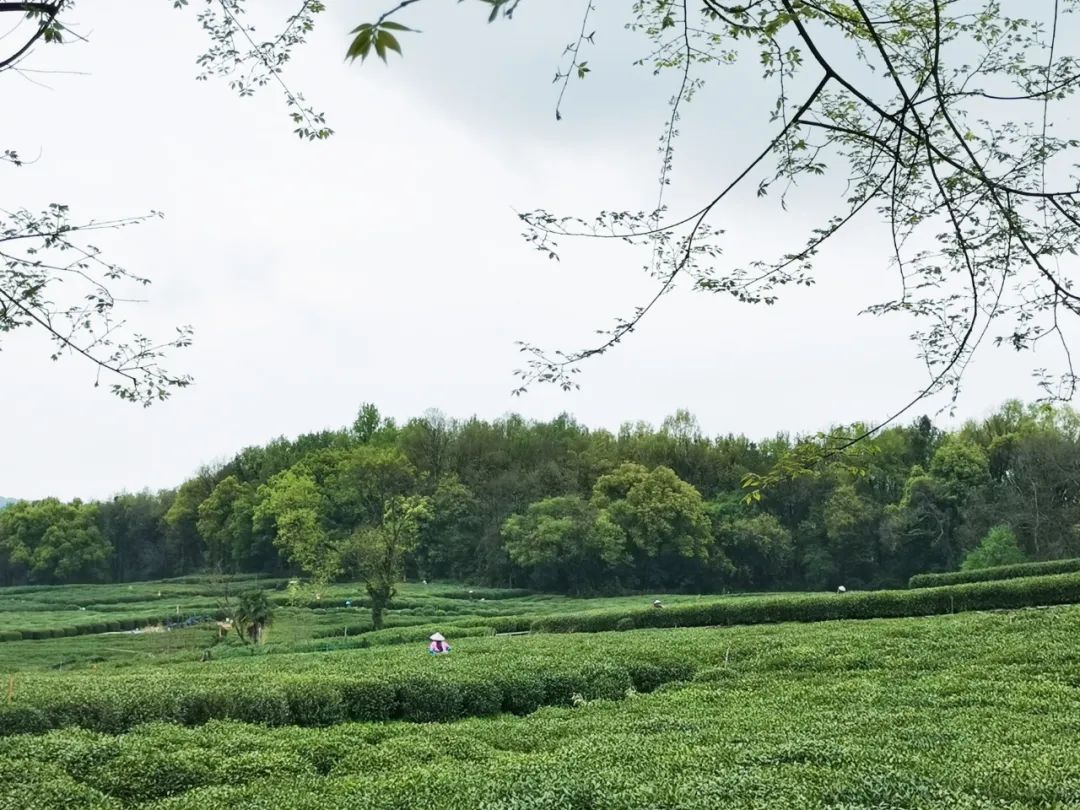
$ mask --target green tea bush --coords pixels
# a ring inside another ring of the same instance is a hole
[[[374,810],[486,808],[492,810],[567,808],[712,810],[718,807],[827,809],[846,808],[1072,808],[1080,801],[1080,740],[1076,731],[1076,638],[1080,631],[1080,607],[1012,613],[973,613],[929,619],[664,631],[472,641],[461,658],[430,659],[398,648],[317,657],[303,656],[251,659],[246,670],[227,665],[219,675],[243,692],[267,683],[310,681],[337,689],[347,709],[364,696],[347,688],[360,681],[401,692],[416,720],[487,712],[494,694],[542,680],[549,698],[584,693],[583,684],[599,683],[595,697],[612,697],[630,681],[664,677],[684,666],[696,682],[662,685],[651,694],[625,701],[593,700],[516,717],[471,718],[452,723],[341,723],[327,727],[273,727],[215,720],[198,727],[146,723],[118,736],[66,729],[43,734],[0,737],[0,807],[154,810],[370,808]],[[137,678],[93,681],[97,692],[133,687]],[[140,677],[159,689],[180,685],[146,667]],[[381,702],[389,694],[371,685],[370,701]],[[194,666],[185,677],[212,679]],[[860,660],[873,660],[877,666],[849,668]]]
[[[428,722],[453,720],[463,716],[463,699],[458,684],[450,680],[421,676],[408,679],[398,686],[398,700],[404,719],[416,722]]]
[[[297,725],[310,726],[325,726],[343,722],[346,718],[346,704],[341,691],[336,684],[317,681],[307,678],[297,677],[284,682],[284,691],[288,703],[290,722]]]
[[[0,642],[53,639],[113,632],[124,632],[156,624],[185,621],[190,618],[203,616],[217,620],[225,618],[224,612],[217,609],[178,614],[157,612],[118,617],[113,614],[96,614],[89,611],[78,614],[85,619],[75,624],[68,611],[50,613],[39,611],[5,614],[5,627],[0,632]]]
[[[214,754],[190,749],[173,750],[147,746],[142,746],[137,750],[125,752],[110,761],[87,781],[102,792],[126,802],[144,802],[179,794],[213,782],[214,766],[208,761]]]
[[[472,626],[450,625],[430,625],[390,628],[363,634],[364,646],[392,645],[427,641],[434,632],[441,632],[450,640],[451,646],[454,639],[495,635],[495,629],[485,624]]]
[[[400,716],[399,692],[391,682],[366,678],[362,680],[350,679],[341,685],[341,696],[346,716],[353,721],[384,721]]]
[[[503,694],[498,685],[489,681],[478,679],[458,682],[457,686],[461,699],[461,716],[470,717],[482,717],[496,714],[501,711]]]
[[[365,649],[274,655],[251,655],[260,648],[231,648],[236,656],[202,665],[138,666],[112,671],[19,675],[13,701],[0,704],[0,735],[74,727],[117,733],[154,720],[196,725],[222,718],[269,725],[325,726],[347,721],[442,721],[500,711],[526,715],[545,705],[569,705],[576,694],[588,699],[621,697],[631,688],[642,693],[692,679],[698,670],[726,662],[732,641],[715,631],[702,631],[687,649],[673,648],[669,633],[644,630],[593,636],[593,632],[615,628],[627,615],[624,605],[615,610],[557,614],[532,621],[539,630],[582,633],[573,638],[533,634],[519,639],[482,638],[491,628],[446,625],[390,629],[358,637]],[[918,616],[1080,601],[1080,573],[903,591],[815,595],[783,595],[687,602],[659,610],[646,606],[632,615],[637,626],[675,627],[767,624],[788,621]],[[819,650],[777,646],[765,640],[752,653],[762,671],[800,673],[869,671],[895,664],[874,649],[826,655]],[[456,648],[450,656],[433,658],[425,652],[427,635],[440,628]]]
[[[603,632],[617,629],[629,619],[638,627],[681,627],[772,623],[921,616],[978,610],[1040,606],[1080,602],[1080,572],[1052,576],[970,583],[944,587],[902,591],[855,592],[842,594],[780,595],[721,600],[672,606],[664,609],[644,608],[628,615],[623,610],[559,614],[534,619],[531,626],[535,632]]]
[[[1069,573],[1080,571],[1080,557],[1070,559],[1025,563],[964,571],[919,574],[910,578],[908,587],[913,589],[951,585],[965,583]]]
[[[176,721],[188,725],[200,725],[215,719],[227,719],[269,725],[284,725],[294,721],[293,706],[289,694],[283,686],[275,684],[212,684],[204,683],[192,686],[179,693]],[[157,718],[144,717],[143,721],[173,719],[163,714]],[[302,705],[302,698],[294,692],[297,707]],[[64,723],[57,723],[57,727],[64,727]]]
[[[569,700],[570,695],[560,694],[551,689],[551,684],[565,685],[568,680],[564,675],[562,678],[535,674],[535,677],[508,678],[501,683],[502,694],[501,707],[502,711],[519,715],[528,714],[547,704],[562,704]]]

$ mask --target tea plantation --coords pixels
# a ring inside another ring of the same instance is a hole
[[[253,650],[225,641],[200,661],[213,625],[142,634],[88,635],[0,643],[0,674],[7,673],[0,711],[0,808],[630,808],[1080,808],[1080,609],[1074,573],[864,594],[667,597],[664,610],[648,608],[652,597],[588,600],[432,586],[409,586],[388,630],[367,633],[357,608],[282,606],[271,644]],[[443,658],[429,657],[421,640],[437,625],[455,648]],[[207,600],[206,587],[175,584],[172,599]],[[528,635],[493,636],[506,627],[533,627]],[[19,597],[55,604],[60,592]],[[342,603],[343,589],[320,600]],[[1026,601],[1060,606],[1025,609]]]

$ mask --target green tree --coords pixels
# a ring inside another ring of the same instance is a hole
[[[310,475],[290,469],[276,475],[257,491],[253,517],[256,527],[272,536],[274,544],[290,562],[298,566],[311,577],[319,592],[342,572],[341,552],[338,544],[325,528],[322,516],[325,510],[325,498]]]
[[[34,502],[20,502],[0,511],[0,561],[4,561],[8,576],[13,579],[21,572],[33,582],[52,584],[104,581],[107,577],[112,549],[100,530],[98,508],[95,504],[84,504],[77,500],[68,505],[52,498]]]
[[[860,496],[853,484],[843,483],[835,488],[823,506],[823,523],[828,546],[840,584],[864,587],[872,585],[877,574],[878,563],[879,511],[872,503]]]
[[[380,523],[386,500],[415,491],[417,484],[415,470],[403,453],[395,447],[360,446],[348,449],[321,450],[309,454],[296,465],[295,469],[312,478],[324,498],[320,515],[327,531],[337,538],[344,538],[360,525]]]
[[[383,446],[393,443],[397,438],[398,431],[393,419],[384,419],[376,406],[372,403],[364,403],[360,408],[351,428],[352,434],[360,444],[368,445],[372,444]]]
[[[254,492],[251,486],[242,482],[233,474],[222,479],[198,506],[196,528],[207,547],[207,561],[214,568],[225,565],[234,570],[240,569],[252,554]]]
[[[972,491],[989,483],[991,479],[989,461],[985,451],[976,443],[955,435],[949,437],[938,447],[931,460],[929,472],[941,484],[944,495],[955,503],[960,504]]]
[[[165,577],[172,574],[166,555],[166,527],[162,519],[169,505],[160,493],[145,492],[125,493],[98,504],[99,522],[103,536],[112,548],[111,577],[114,581],[144,580]]]
[[[579,595],[586,590],[602,586],[610,571],[624,559],[626,538],[621,528],[614,523],[604,511],[578,496],[562,496],[547,499],[531,504],[523,514],[512,515],[503,525],[502,532],[510,559],[517,565],[531,572],[538,586],[570,591]]]
[[[442,477],[431,496],[431,519],[424,522],[415,556],[418,576],[425,579],[444,578],[465,580],[475,577],[477,558],[480,552],[479,542],[483,527],[480,503],[474,493],[460,481],[455,472]]]
[[[702,496],[694,487],[678,478],[674,471],[666,467],[657,467],[650,471],[637,464],[623,464],[611,473],[598,479],[593,491],[592,505],[606,512],[610,520],[624,532],[639,581],[644,587],[684,585],[697,568],[691,561],[703,562],[708,559],[712,541],[711,528]]]
[[[1026,562],[1027,558],[1022,551],[1012,530],[1007,526],[996,526],[990,530],[977,548],[968,553],[962,565],[962,570],[971,570]]]
[[[213,487],[211,472],[204,469],[197,475],[182,484],[176,493],[175,497],[165,514],[164,521],[169,531],[170,554],[175,570],[182,574],[199,566],[202,562],[202,541],[197,528],[200,504],[208,497]]]
[[[794,547],[791,532],[773,515],[730,499],[709,504],[715,540],[714,560],[711,567],[716,571],[717,584],[730,584],[739,589],[771,589],[784,581],[793,559]]]
[[[343,551],[344,564],[347,571],[362,581],[371,600],[373,629],[382,629],[384,613],[396,594],[396,587],[402,580],[406,556],[416,548],[422,526],[431,516],[430,500],[423,496],[393,496],[386,501],[381,521],[375,525],[363,525],[354,531]]]
[[[265,641],[267,631],[274,621],[274,607],[264,590],[252,590],[242,593],[239,597],[237,605],[232,614],[233,624],[240,638],[261,646]]]

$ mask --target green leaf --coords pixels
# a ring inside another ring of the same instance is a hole
[[[385,30],[389,30],[410,32],[414,30],[396,22],[387,21],[382,23],[380,27]]]
[[[362,62],[368,57],[372,43],[372,36],[370,27],[361,31],[354,40],[347,53],[347,59],[354,62],[356,58],[361,58]]]
[[[402,52],[397,39],[391,34],[385,31],[381,31],[379,37],[384,43],[385,47],[396,52],[400,55]]]

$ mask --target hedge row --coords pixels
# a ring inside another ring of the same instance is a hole
[[[1069,573],[1080,571],[1080,558],[1067,559],[1000,566],[966,571],[918,574],[909,579],[909,588],[915,589],[978,582]]]
[[[174,613],[163,615],[153,615],[106,620],[102,619],[82,624],[52,627],[1,629],[0,634],[0,642],[62,638],[111,632],[124,632],[159,623],[182,622],[191,617],[186,613],[178,616]],[[199,616],[207,615],[217,620],[225,618],[225,613],[221,611],[193,614]]]
[[[552,662],[549,666],[486,672],[482,678],[455,676],[438,672],[399,674],[392,678],[366,674],[359,677],[293,674],[261,679],[239,679],[234,682],[171,681],[168,689],[112,688],[83,681],[77,685],[58,682],[55,689],[0,705],[0,736],[72,727],[118,734],[146,722],[167,722],[197,726],[218,718],[267,725],[330,726],[338,723],[401,720],[416,722],[440,722],[501,713],[528,714],[544,706],[570,706],[577,697],[588,699],[620,699],[630,690],[647,693],[666,683],[689,680],[695,671],[690,663],[633,661],[619,663],[590,663]]]
[[[875,591],[838,594],[782,595],[744,598],[680,605],[662,609],[649,608],[632,611],[600,611],[546,616],[533,620],[530,628],[536,632],[596,632],[654,627],[681,627],[823,621],[828,620],[907,617],[935,615],[976,610],[1019,608],[1080,602],[1080,572],[1057,575],[990,581],[914,590]]]
[[[341,634],[331,637],[324,636],[280,645],[271,644],[261,647],[228,647],[212,654],[215,660],[267,655],[324,652],[423,642],[427,641],[430,635],[438,631],[452,639],[489,636],[495,635],[496,631],[494,627],[477,625],[425,625],[387,628],[379,631],[370,631],[354,634],[351,629],[348,636]]]

